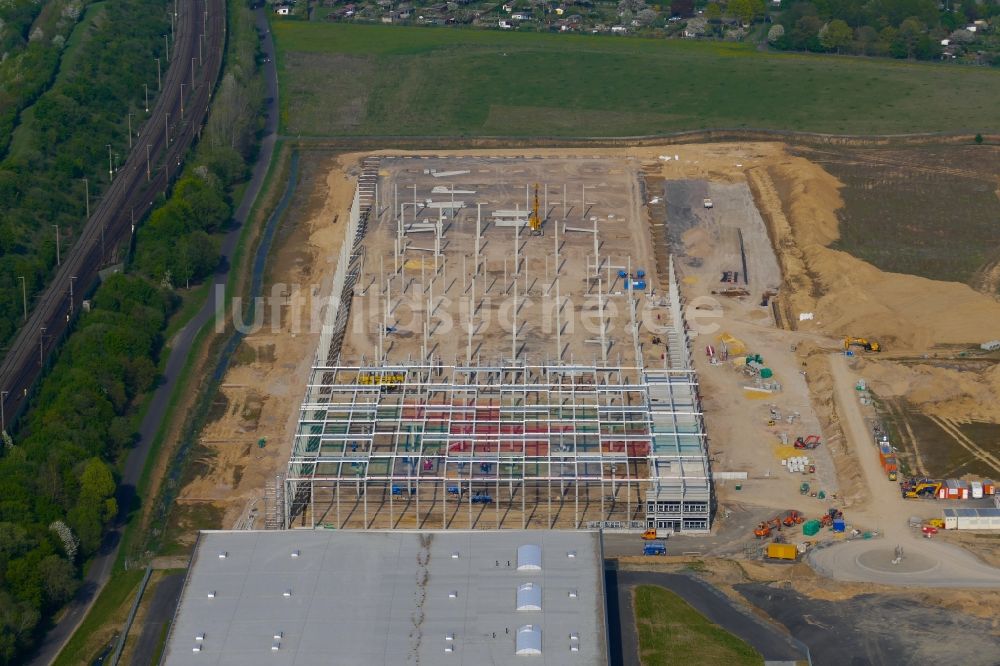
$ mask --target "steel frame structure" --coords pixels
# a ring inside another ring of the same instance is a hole
[[[319,349],[300,412],[283,492],[285,527],[386,528],[578,528],[657,529],[701,533],[709,531],[714,505],[704,423],[672,259],[669,268],[669,305],[672,319],[666,330],[667,352],[664,369],[594,363],[529,364],[525,359],[506,359],[491,365],[445,365],[430,359],[390,364],[341,361],[340,347],[359,270],[361,243],[374,198],[371,183],[363,182],[354,196],[347,235],[354,243],[343,247],[332,293],[341,295],[328,310]],[[362,177],[371,180],[379,162],[369,157]]]

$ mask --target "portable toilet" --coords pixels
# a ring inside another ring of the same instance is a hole
[[[834,532],[845,532],[846,528],[846,524],[844,518],[836,518],[833,522],[832,528]]]
[[[804,523],[803,528],[803,534],[806,536],[814,536],[819,532],[821,525],[819,520],[811,520]]]

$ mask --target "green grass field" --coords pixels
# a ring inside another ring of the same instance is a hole
[[[837,133],[872,134],[948,131],[986,132],[1000,129],[1000,72],[991,69],[842,57],[762,53],[745,44],[429,28],[312,23],[274,20],[280,81],[282,130],[288,135],[569,136],[631,136],[704,128],[766,128]]]
[[[645,585],[634,588],[634,606],[639,642],[639,657],[643,666],[656,666],[672,664],[725,664],[729,666],[758,666],[764,663],[762,656],[749,645],[709,621],[675,593],[657,586]]]

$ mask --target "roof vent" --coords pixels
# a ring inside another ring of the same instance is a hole
[[[451,553],[451,558],[454,559],[459,559],[460,555],[459,551],[455,551]]]
[[[517,602],[516,611],[538,611],[542,610],[542,593],[541,586],[537,584],[528,582],[519,586],[517,590]]]
[[[569,598],[578,598],[578,591],[576,590],[570,590],[568,593]]]
[[[277,641],[281,640],[283,636],[283,632],[281,631],[277,631],[273,633],[273,638],[276,642]]]
[[[526,544],[518,547],[517,552],[517,569],[520,571],[533,570],[541,570],[541,546],[534,544]]]
[[[458,597],[458,593],[457,590],[454,590],[449,592],[448,596],[450,597],[448,598],[454,599]]]
[[[568,638],[572,641],[578,641],[579,639],[579,633],[577,632],[571,632]]]
[[[300,549],[296,549],[291,552],[290,556],[293,558],[298,558],[300,555]]]
[[[447,641],[454,641],[455,637],[455,633],[450,633],[446,634],[445,639]]]
[[[579,652],[580,648],[578,644],[571,644],[570,647],[570,651],[573,652]]]
[[[272,651],[276,651],[280,650],[280,642],[275,640],[272,644],[271,649]]]
[[[568,551],[567,553],[567,557],[572,559],[576,558],[577,554],[575,550],[573,551]]]
[[[199,642],[204,641],[206,634],[202,632],[197,635],[196,634],[195,640]]]
[[[444,649],[444,652],[449,653],[453,653],[454,651],[454,646],[452,645],[446,645]]]
[[[539,655],[542,653],[541,646],[541,628],[537,625],[525,625],[517,629],[515,654],[519,656]]]
[[[222,552],[219,552],[218,557],[220,559],[226,559],[228,556],[228,552],[224,551],[220,551]]]
[[[192,649],[193,652],[198,653],[202,651],[202,645],[198,644],[196,644]]]
[[[216,597],[216,591],[214,590],[207,592],[207,598],[212,599]]]
[[[292,590],[289,588],[284,591],[283,596],[287,598],[292,596]]]

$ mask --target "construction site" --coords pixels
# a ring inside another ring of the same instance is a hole
[[[873,595],[890,610],[915,587],[928,606],[901,620],[915,627],[942,626],[940,607],[973,623],[985,620],[998,583],[995,538],[995,400],[999,351],[987,349],[1000,322],[997,299],[966,285],[886,272],[834,246],[848,191],[818,164],[775,142],[664,147],[308,154],[291,202],[287,236],[275,251],[269,281],[280,298],[265,312],[267,325],[247,336],[222,384],[213,421],[203,430],[198,468],[179,496],[177,514],[191,526],[208,505],[219,512],[215,528],[490,530],[603,529],[604,555],[638,569],[683,567],[695,557],[721,591],[763,608],[778,584],[808,613],[821,599],[857,610]],[[850,649],[871,658],[895,644],[865,625]],[[935,643],[915,629],[904,637],[913,654],[934,655]],[[983,648],[967,630],[963,655],[973,664]],[[744,590],[746,570],[765,583]],[[850,627],[856,612],[835,618],[836,626]]]
[[[713,503],[704,427],[677,282],[672,270],[662,291],[647,276],[650,244],[634,241],[649,230],[636,204],[634,167],[606,160],[380,159],[367,160],[351,210],[347,237],[333,282],[333,299],[326,312],[315,363],[301,409],[285,482],[285,520],[288,527],[484,529],[587,528],[703,533],[710,529]]]

